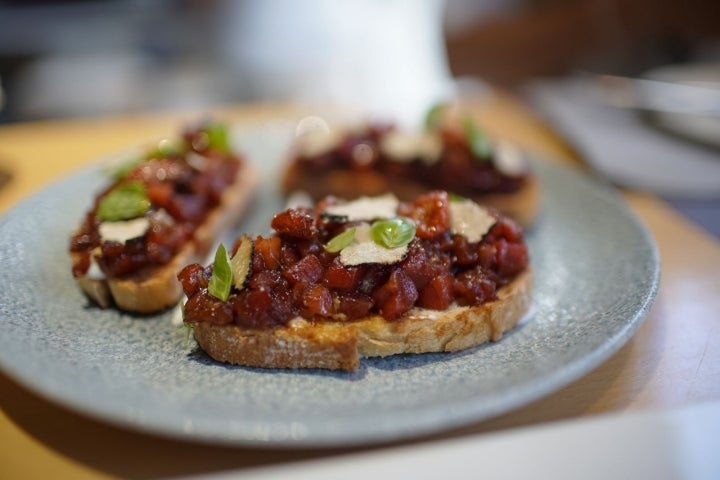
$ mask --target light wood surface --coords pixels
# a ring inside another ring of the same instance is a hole
[[[663,267],[659,294],[653,308],[638,332],[622,349],[594,371],[556,393],[503,416],[435,436],[406,442],[441,442],[447,438],[603,414],[684,406],[720,399],[720,243],[653,196],[640,192],[623,192],[630,206],[644,222],[657,241]],[[340,454],[348,450],[281,451],[221,447],[181,442],[126,430],[80,416],[35,395],[0,373],[0,478],[62,478],[85,479],[114,478],[150,478],[219,472],[228,469],[289,462]],[[199,118],[199,112],[153,114],[96,119],[51,121],[0,127],[0,168],[10,169],[14,180],[0,191],[0,213],[5,211],[24,198],[99,157],[148,140],[173,134],[183,122]],[[478,103],[479,118],[487,129],[512,139],[552,161],[567,164],[569,168],[584,168],[570,148],[521,104],[506,95],[498,95]],[[292,119],[296,111],[286,106],[240,106],[213,113],[232,122],[270,122],[279,118]]]

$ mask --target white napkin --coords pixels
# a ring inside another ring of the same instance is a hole
[[[613,182],[620,186],[646,190],[662,196],[678,199],[720,199],[720,151],[681,140],[665,134],[642,121],[634,111],[600,104],[592,93],[592,81],[582,77],[572,77],[566,80],[537,82],[530,85],[527,90],[528,97],[561,133],[567,137],[594,168]]]
[[[299,480],[360,480],[394,478],[462,480],[490,478],[574,480],[579,478],[593,480],[651,478],[655,480],[720,479],[720,458],[716,453],[716,440],[720,430],[720,403],[716,402],[662,411],[650,411],[598,416],[530,427],[381,449],[240,471],[230,471],[182,478],[186,480],[227,480],[241,478],[272,480],[291,478]]]

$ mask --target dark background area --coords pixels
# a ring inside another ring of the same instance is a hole
[[[243,80],[242,71],[228,59],[227,33],[242,26],[243,9],[252,8],[255,0],[153,0],[0,1],[0,79],[4,92],[0,123],[68,116],[84,116],[158,109],[190,107],[251,100],[267,100],[262,92]],[[709,0],[664,1],[642,0],[522,0],[499,1],[446,0],[443,21],[448,64],[454,76],[472,76],[512,89],[533,78],[568,74],[580,70],[636,76],[654,66],[672,63],[720,60],[720,2]],[[293,21],[304,22],[301,16]]]
[[[531,77],[564,74],[577,69],[585,69],[598,72],[635,76],[650,68],[664,64],[720,60],[720,2],[709,0],[527,0],[510,15],[494,18],[480,19],[465,31],[447,31],[447,44],[450,63],[454,73],[478,75],[494,83],[516,85]]]

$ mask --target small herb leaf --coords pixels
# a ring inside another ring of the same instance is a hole
[[[211,123],[202,129],[206,133],[209,147],[222,153],[229,154],[231,150],[229,135],[228,130],[224,124],[218,123]]]
[[[415,236],[415,225],[409,219],[399,218],[395,218],[375,221],[371,226],[371,237],[375,243],[389,249],[399,248],[411,242]]]
[[[353,240],[355,238],[356,228],[352,227],[337,235],[330,240],[325,246],[325,250],[331,253],[335,253],[340,251],[349,245]]]
[[[147,152],[146,159],[158,159],[181,155],[183,152],[183,145],[182,141],[170,139],[164,139],[159,141],[156,148]]]
[[[230,259],[226,249],[221,243],[216,252],[213,267],[213,271],[208,286],[208,293],[222,301],[227,301],[232,285],[232,272]]]
[[[491,141],[482,129],[477,124],[471,117],[465,117],[462,122],[462,127],[466,136],[472,152],[479,160],[489,160],[492,156],[493,150]]]
[[[442,119],[446,106],[444,103],[439,103],[434,105],[430,108],[426,114],[424,123],[426,131],[432,131],[438,129],[442,123]]]
[[[96,214],[99,219],[103,221],[115,221],[128,220],[142,216],[149,210],[151,203],[149,199],[144,185],[140,182],[129,182],[121,185],[112,190],[103,198],[98,207]]]
[[[467,200],[466,198],[462,196],[452,192],[448,192],[448,198],[450,202],[458,203],[459,202],[463,202]]]
[[[246,235],[241,238],[240,243],[234,255],[230,261],[232,271],[233,283],[236,289],[241,290],[245,287],[245,283],[250,275],[252,268],[253,260],[254,244],[251,238]]]

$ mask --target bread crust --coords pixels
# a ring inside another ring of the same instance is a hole
[[[509,284],[500,289],[496,300],[478,306],[456,307],[443,311],[414,308],[397,320],[389,321],[378,315],[354,321],[310,321],[300,318],[293,319],[285,326],[269,329],[255,329],[234,325],[216,325],[205,322],[193,324],[194,335],[201,348],[217,361],[247,366],[271,368],[318,368],[351,371],[358,368],[361,357],[382,357],[403,353],[454,352],[500,339],[504,333],[513,328],[528,311],[532,302],[533,280],[532,270],[528,268]]]
[[[216,241],[226,229],[236,223],[247,208],[258,181],[257,171],[248,163],[244,162],[238,172],[236,181],[223,192],[220,204],[208,216],[205,221],[195,232],[194,236],[175,256],[169,263],[160,267],[144,269],[122,278],[108,278],[100,279],[85,277],[77,277],[76,281],[85,294],[103,308],[107,308],[114,304],[118,309],[139,313],[151,313],[163,310],[177,303],[182,295],[182,288],[176,277],[178,271],[187,264],[204,260]],[[74,252],[71,257],[75,262],[80,254]]]
[[[296,191],[306,192],[316,201],[331,194],[343,198],[355,198],[361,196],[374,196],[391,192],[404,201],[410,201],[432,189],[411,179],[397,178],[389,178],[378,172],[370,171],[330,170],[326,172],[309,172],[302,169],[298,162],[291,162],[283,174],[282,184],[285,194],[290,194]],[[540,188],[538,180],[530,173],[519,191],[510,193],[489,193],[475,195],[470,199],[480,204],[493,208],[515,220],[527,229],[533,224],[537,216],[540,198]]]

